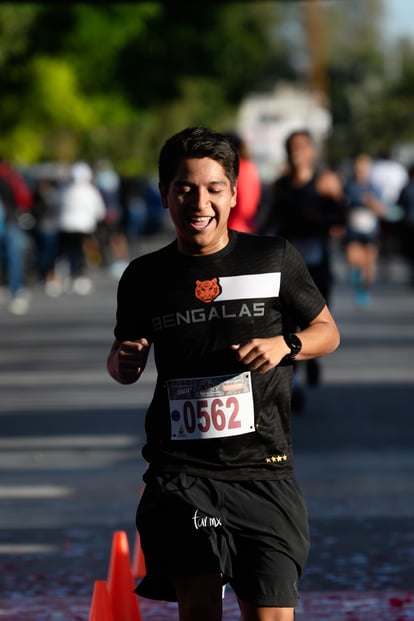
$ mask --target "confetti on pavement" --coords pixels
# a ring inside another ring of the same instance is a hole
[[[296,612],[296,621],[347,621],[414,621],[414,591],[406,592],[371,592],[359,594],[347,591],[337,591],[335,592],[307,592],[302,595],[300,605]],[[90,609],[90,598],[82,597],[20,597],[13,599],[0,599],[0,619],[11,621],[88,621]],[[178,617],[176,603],[156,602],[141,598],[139,602],[142,621],[177,621]],[[238,607],[234,593],[227,589],[224,601],[223,621],[239,621]]]

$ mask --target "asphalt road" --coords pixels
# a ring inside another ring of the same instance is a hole
[[[69,294],[49,299],[40,288],[32,287],[30,312],[22,317],[7,314],[3,291],[0,297],[0,597],[38,596],[52,592],[76,596],[90,596],[93,581],[107,576],[112,535],[115,530],[126,530],[132,547],[135,538],[134,519],[146,465],[140,457],[145,407],[151,397],[155,374],[152,363],[136,386],[119,386],[106,374],[105,361],[113,336],[116,282],[105,270],[93,270],[94,292],[86,297]],[[343,337],[339,350],[322,361],[323,379],[320,386],[307,389],[306,412],[293,418],[297,475],[308,503],[312,537],[312,551],[302,586],[303,592],[348,590],[361,592],[389,589],[414,589],[414,290],[407,285],[405,265],[396,259],[381,265],[372,305],[363,311],[355,308],[342,257],[338,254],[332,309]]]

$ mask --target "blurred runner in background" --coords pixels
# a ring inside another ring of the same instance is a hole
[[[287,160],[287,171],[278,177],[274,183],[267,216],[263,226],[263,232],[267,234],[277,234],[289,240],[301,253],[312,277],[329,305],[333,276],[331,265],[331,242],[333,238],[342,239],[345,233],[347,207],[342,182],[335,172],[319,166],[317,162],[317,151],[311,133],[305,129],[293,131],[287,138],[285,145]],[[293,408],[298,414],[304,410],[305,396],[300,375],[297,371],[294,380]],[[313,386],[320,382],[320,366],[317,358],[305,362],[306,378],[307,384]]]
[[[250,156],[245,142],[238,134],[228,134],[228,138],[232,141],[238,151],[239,155],[240,167],[237,185],[237,194],[236,205],[232,208],[229,218],[229,228],[244,232],[257,232],[256,216],[259,208],[262,191],[262,187],[261,182],[257,168]]]
[[[380,191],[371,180],[372,158],[366,154],[361,154],[355,158],[353,172],[345,184],[345,193],[347,197],[349,208],[345,246],[347,260],[350,270],[350,280],[355,289],[355,302],[358,307],[362,308],[371,302],[371,291],[376,275],[377,261],[379,250],[381,226],[380,220],[386,213],[386,205],[382,200]]]

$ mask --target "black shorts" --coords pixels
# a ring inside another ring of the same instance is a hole
[[[301,492],[295,480],[223,481],[196,477],[184,474],[150,477],[137,509],[137,526],[146,563],[146,575],[136,589],[138,595],[158,600],[177,601],[171,577],[176,576],[200,575],[219,572],[223,574],[223,583],[230,583],[238,598],[256,606],[295,607],[298,602],[298,584],[309,553],[309,533],[307,512]]]
[[[379,233],[377,232],[367,234],[349,230],[346,235],[345,241],[347,245],[348,244],[355,242],[365,245],[374,246],[378,246],[379,242]]]

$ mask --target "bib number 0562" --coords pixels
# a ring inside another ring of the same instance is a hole
[[[238,399],[234,396],[230,396],[224,401],[219,398],[212,399],[210,403],[208,399],[197,400],[194,404],[194,401],[185,401],[183,405],[183,423],[187,432],[193,434],[197,428],[203,433],[209,433],[211,429],[221,432],[226,429],[241,429],[241,421],[238,417],[239,407]]]
[[[218,383],[216,379],[213,383],[209,378],[200,380],[181,380],[176,382],[169,394],[171,430],[171,440],[185,440],[218,438],[254,432],[254,413],[253,400],[249,376],[245,373],[240,381],[237,376]],[[199,385],[201,385],[204,394],[200,394]]]

